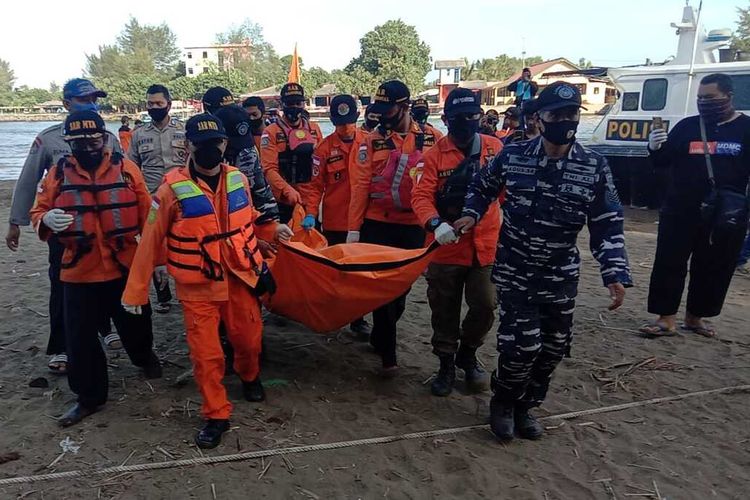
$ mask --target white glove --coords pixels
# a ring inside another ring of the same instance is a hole
[[[158,286],[159,290],[164,290],[168,285],[168,274],[167,267],[163,265],[159,265],[161,266],[156,266],[154,272],[155,276]]]
[[[455,231],[453,227],[447,223],[443,222],[435,229],[434,233],[436,241],[441,245],[458,242],[459,238]]]
[[[668,137],[668,133],[663,129],[657,128],[659,129],[654,129],[649,133],[648,142],[648,146],[651,151],[655,151],[661,148],[663,144],[667,141]]]
[[[64,210],[58,208],[54,208],[50,210],[43,216],[42,221],[47,227],[55,233],[58,233],[68,228],[74,222],[74,215],[66,214]]]
[[[360,241],[360,232],[358,231],[348,231],[346,241],[346,243],[356,243]]]
[[[124,310],[130,314],[137,315],[141,315],[142,313],[142,306],[138,305],[129,305],[123,302],[121,304]]]
[[[288,225],[284,224],[278,224],[276,230],[276,239],[283,241],[288,241],[295,235],[291,229]]]

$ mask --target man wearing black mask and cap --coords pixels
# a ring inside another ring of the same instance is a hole
[[[448,136],[439,140],[424,156],[424,170],[413,192],[413,205],[418,218],[428,232],[441,244],[428,268],[426,276],[428,285],[427,295],[432,313],[433,336],[432,340],[433,352],[440,360],[440,369],[430,389],[435,396],[448,396],[452,391],[455,380],[455,367],[464,370],[466,384],[469,392],[477,393],[486,390],[486,374],[477,361],[476,353],[493,324],[496,301],[496,292],[490,279],[501,222],[501,215],[498,202],[493,203],[487,216],[472,230],[465,234],[457,234],[451,225],[461,214],[468,185],[475,173],[486,166],[502,148],[502,144],[497,138],[478,133],[481,108],[478,97],[468,89],[456,88],[446,97],[445,112],[448,122]],[[464,292],[469,310],[461,323],[461,309]]]
[[[313,151],[323,138],[322,132],[317,124],[303,117],[305,98],[303,87],[296,83],[287,83],[281,88],[280,95],[282,104],[283,116],[266,128],[261,139],[261,163],[266,177],[272,188],[274,196],[278,202],[282,224],[291,220],[294,207],[298,204],[304,205],[304,201],[298,189],[299,184],[311,182],[313,168],[312,161]]]
[[[367,105],[364,112],[364,120],[361,129],[366,132],[372,132],[379,124],[379,116],[372,113],[372,109],[375,103],[370,103],[372,104]]]
[[[717,316],[721,311],[747,228],[748,218],[746,194],[750,175],[750,117],[735,111],[732,103],[734,91],[731,76],[724,74],[711,74],[701,80],[697,95],[698,115],[685,118],[672,127],[669,133],[659,127],[649,133],[649,154],[656,168],[669,168],[669,181],[665,202],[660,212],[657,248],[649,287],[648,312],[659,315],[656,320],[640,329],[646,336],[670,336],[676,334],[676,320],[690,260],[690,278],[683,329],[707,337],[715,337],[716,331],[702,319]]]
[[[430,112],[429,109],[429,102],[423,98],[416,98],[411,105],[411,113],[413,118],[422,129],[424,131],[430,130],[429,131],[436,141],[443,137],[443,134],[431,124],[428,121]],[[433,144],[426,143],[426,146],[432,146]]]
[[[173,168],[184,166],[187,156],[187,150],[185,142],[185,128],[183,122],[169,115],[172,103],[170,92],[165,86],[156,84],[148,88],[146,94],[146,108],[152,122],[136,129],[133,133],[130,149],[128,153],[128,158],[139,166],[142,171],[150,192],[154,194],[161,183],[166,172]],[[154,306],[154,310],[159,313],[165,313],[170,310],[172,296],[168,281],[163,281],[160,286],[156,286],[157,302]]]
[[[492,277],[499,293],[498,366],[493,375],[493,396],[490,403],[491,429],[500,440],[511,440],[516,432],[523,438],[536,439],[542,435],[543,427],[528,411],[544,402],[555,366],[570,352],[574,311],[580,273],[580,258],[576,241],[585,224],[589,227],[591,251],[600,265],[600,273],[611,298],[610,311],[619,308],[625,299],[625,287],[632,285],[623,232],[623,212],[606,159],[582,146],[575,137],[580,118],[581,94],[575,86],[559,81],[546,86],[536,101],[542,138],[507,145],[488,167],[479,171],[470,185],[461,218],[452,225],[461,235],[470,230],[482,219],[504,189],[503,224]]]
[[[435,138],[428,130],[423,131],[412,118],[410,112],[410,91],[402,81],[392,80],[379,85],[371,113],[379,116],[380,126],[367,136],[365,142],[359,146],[356,158],[358,164],[351,171],[351,198],[349,208],[347,242],[358,242],[378,244],[407,249],[422,248],[426,234],[412,208],[411,201],[412,188],[422,169],[422,155],[428,143],[435,144]],[[373,312],[373,329],[369,340],[382,359],[382,376],[393,377],[399,371],[396,357],[397,323],[405,309],[407,293]]]
[[[202,104],[205,112],[212,114],[221,107],[234,104],[234,99],[232,93],[224,87],[217,86],[207,89],[202,98]]]
[[[251,96],[243,101],[242,106],[249,118],[250,130],[252,134],[257,150],[260,151],[262,135],[266,126],[264,116],[266,112],[265,102],[259,97],[255,96]]]

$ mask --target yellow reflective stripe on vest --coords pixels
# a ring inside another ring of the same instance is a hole
[[[243,189],[244,185],[243,180],[244,174],[239,171],[232,171],[227,173],[226,180],[227,178],[227,192],[230,193],[239,189]]]
[[[182,200],[193,197],[198,196],[204,195],[198,185],[191,180],[185,180],[183,181],[179,181],[174,183],[170,186],[178,200]]]

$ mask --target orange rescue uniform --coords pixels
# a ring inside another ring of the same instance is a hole
[[[413,207],[419,221],[423,226],[432,219],[439,216],[435,197],[451,173],[465,158],[464,153],[458,149],[450,137],[446,136],[438,141],[435,147],[426,152],[423,158],[424,165],[421,177],[413,191],[412,200]],[[442,245],[436,252],[433,263],[469,266],[473,266],[478,262],[480,266],[493,265],[502,217],[497,200],[489,208],[487,213],[472,230],[461,236],[456,244]],[[483,169],[502,149],[502,143],[496,138],[480,134],[481,143],[480,164]]]
[[[123,152],[126,154],[128,153],[132,139],[132,130],[128,128],[129,129],[125,129],[122,126],[118,131],[119,140]]]
[[[274,196],[279,203],[289,205],[289,194],[291,189],[297,190],[300,184],[290,184],[282,175],[280,167],[279,155],[288,152],[289,139],[281,124],[272,122],[264,131],[261,137],[260,150],[261,165],[267,180],[271,186]],[[285,119],[282,117],[278,120],[293,131],[305,127],[309,129],[309,133],[316,139],[315,147],[322,141],[323,135],[317,123],[301,119],[301,126],[293,127],[287,123]]]
[[[188,343],[196,381],[203,397],[202,413],[206,419],[228,419],[232,409],[222,382],[224,374],[224,359],[218,332],[220,320],[226,325],[228,337],[235,350],[234,369],[244,381],[253,381],[258,377],[262,330],[262,323],[258,297],[253,292],[259,285],[259,275],[264,266],[257,244],[257,238],[272,240],[275,234],[275,222],[258,226],[254,224],[260,214],[253,207],[247,178],[235,168],[222,163],[219,183],[215,192],[202,180],[192,176],[188,167],[171,170],[156,193],[123,297],[124,304],[138,305],[147,303],[149,286],[154,265],[163,261],[163,250],[166,239],[168,269],[175,279],[177,296],[182,301]]]
[[[351,197],[348,218],[348,231],[359,231],[365,218],[381,222],[411,225],[420,225],[412,210],[402,211],[387,209],[376,203],[371,203],[371,187],[374,179],[382,173],[391,156],[392,151],[398,151],[405,155],[413,154],[417,149],[417,137],[423,136],[423,153],[436,143],[435,135],[431,129],[427,128],[423,132],[417,123],[412,121],[410,130],[404,135],[390,131],[384,134],[380,126],[368,134],[356,153],[356,168],[350,171],[351,179]],[[421,166],[421,161],[416,166],[414,178],[418,177]]]
[[[300,186],[300,190],[307,213],[313,215],[317,220],[319,213],[319,207],[322,199],[323,220],[322,224],[325,231],[345,232],[348,228],[348,214],[351,192],[350,178],[352,170],[358,168],[356,160],[358,146],[364,142],[369,133],[358,128],[352,141],[346,142],[335,132],[324,139],[316,148],[313,157],[313,177],[311,182]]]
[[[95,171],[96,177],[79,165],[73,156],[64,157],[56,166],[51,168],[40,186],[34,207],[30,211],[32,223],[42,240],[46,241],[51,236],[51,230],[41,222],[45,214],[57,206],[56,202],[61,195],[61,187],[66,181],[61,168],[74,170],[67,179],[74,177],[95,186],[100,178],[112,177],[117,173],[111,169],[119,168],[120,174],[128,189],[135,193],[138,215],[138,223],[134,233],[139,233],[146,220],[151,202],[151,198],[140,170],[136,164],[118,154],[105,150],[103,164]],[[77,283],[89,283],[115,280],[123,276],[123,267],[129,267],[136,251],[136,244],[123,244],[121,250],[115,251],[112,240],[105,235],[100,219],[96,218],[91,228],[77,227],[78,221],[57,236],[63,240],[65,232],[75,230],[84,231],[95,236],[89,238],[88,250],[84,251],[67,244],[63,255],[60,278],[62,282]],[[104,211],[98,215],[103,217]],[[84,214],[79,213],[76,217]]]

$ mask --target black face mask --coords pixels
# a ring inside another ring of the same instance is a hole
[[[734,110],[731,97],[720,97],[720,98],[697,100],[697,106],[699,113],[703,118],[706,123],[714,124],[719,122],[732,116]]]
[[[151,108],[147,110],[148,114],[152,119],[154,123],[160,123],[168,115],[169,111],[169,106],[164,108]]]
[[[103,162],[103,150],[95,150],[91,151],[87,150],[77,150],[72,152],[79,165],[86,171],[93,171]]]
[[[251,130],[254,134],[256,132],[260,132],[261,128],[264,123],[264,119],[261,117],[262,118],[252,119],[252,118],[248,120],[250,125]]]
[[[418,111],[412,113],[412,114],[415,121],[420,124],[424,124],[428,121],[429,113],[425,110],[420,110]]]
[[[303,110],[302,108],[290,107],[284,107],[283,110],[284,115],[290,122],[295,123],[300,117]]]
[[[543,137],[553,144],[560,145],[566,145],[575,141],[575,135],[579,122],[572,120],[564,120],[556,122],[549,122],[541,120],[544,126],[544,130],[540,132]]]
[[[213,168],[220,164],[223,156],[222,152],[216,144],[211,144],[198,148],[193,154],[196,163],[201,167],[208,170]]]
[[[382,128],[387,131],[394,129],[401,121],[403,117],[404,113],[403,108],[400,108],[399,112],[391,117],[387,117],[384,115],[379,116],[379,123]]]
[[[469,120],[461,118],[448,119],[448,130],[450,135],[457,141],[461,143],[466,143],[476,134],[479,129],[479,119]]]

